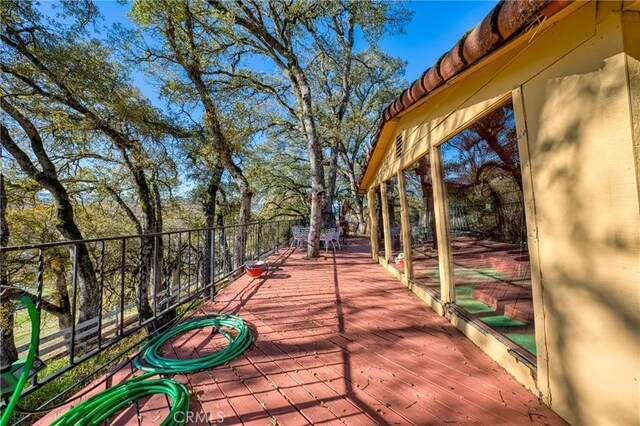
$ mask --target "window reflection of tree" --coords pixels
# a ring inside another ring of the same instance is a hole
[[[476,122],[466,129],[443,144],[442,149],[445,177],[450,209],[451,225],[453,233],[469,233],[479,237],[487,237],[506,242],[520,242],[523,235],[522,187],[516,130],[512,106],[509,102]]]
[[[437,249],[437,241],[436,237],[434,204],[433,193],[433,187],[431,177],[431,168],[428,156],[424,156],[407,169],[405,174],[407,195],[410,212],[410,221],[412,228],[412,234],[414,241],[414,245],[430,243],[432,249]]]
[[[394,256],[403,250],[403,245],[401,227],[401,221],[400,212],[401,208],[400,201],[400,197],[397,177],[394,176],[386,182],[387,188],[387,201],[392,241],[392,248]]]
[[[384,224],[382,210],[382,200],[380,188],[376,189],[376,214],[378,222],[378,249],[379,255],[384,255],[385,248],[384,237]]]

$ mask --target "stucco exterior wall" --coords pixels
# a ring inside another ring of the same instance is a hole
[[[573,424],[637,424],[640,420],[640,270],[640,218],[625,54],[623,50],[620,11],[614,11],[615,3],[599,3],[595,36],[522,86],[530,160],[541,277],[544,326],[546,360],[538,364],[539,386],[552,408]]]
[[[623,43],[626,56],[629,90],[629,99],[632,127],[632,133],[636,166],[636,177],[638,186],[639,196],[640,198],[640,29],[640,1],[637,1],[635,11],[624,11],[622,24],[623,34]]]
[[[486,113],[487,109],[513,96],[522,162],[524,191],[533,274],[532,279],[538,349],[536,386],[546,403],[572,424],[640,424],[640,205],[639,201],[640,57],[639,12],[622,11],[622,2],[589,2],[568,9],[464,73],[400,117],[386,141],[389,151],[377,153],[376,172],[367,183],[368,188],[379,184]],[[469,336],[509,370],[509,363],[495,346]],[[400,131],[404,136],[404,154],[397,160],[392,142]],[[530,379],[519,379],[529,386]]]

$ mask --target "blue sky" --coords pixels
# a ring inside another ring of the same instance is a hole
[[[495,5],[496,1],[410,1],[405,3],[406,7],[413,11],[413,19],[406,25],[404,34],[384,36],[379,43],[379,47],[384,51],[394,56],[404,59],[407,63],[405,77],[408,82],[415,80],[443,54],[453,46],[465,32],[477,25]],[[118,23],[126,27],[134,26],[127,16],[131,4],[124,4],[111,0],[95,0],[104,18],[103,25],[108,26]],[[165,109],[165,102],[158,99],[157,89],[147,82],[143,74],[135,71],[133,75],[134,84],[159,108]],[[41,11],[50,16],[60,11],[59,2],[51,0],[41,0]],[[100,32],[104,36],[107,32]]]
[[[467,31],[473,28],[484,18],[497,2],[493,1],[412,1],[405,4],[414,12],[412,21],[405,27],[405,34],[385,37],[380,43],[380,47],[387,52],[400,57],[407,61],[406,77],[409,82],[418,78],[424,70],[430,67],[442,54],[450,49],[460,38]]]
[[[464,33],[478,24],[497,2],[495,1],[410,1],[405,3],[406,7],[413,11],[413,19],[405,26],[405,34],[384,37],[379,44],[384,51],[407,61],[405,78],[410,82],[416,79],[439,58],[441,54],[450,49]],[[131,25],[126,13],[130,6],[120,4],[115,1],[102,0],[96,2],[105,18],[105,24],[120,23],[127,27]],[[133,80],[151,100],[156,101],[155,90],[146,83],[141,75],[135,75]],[[46,8],[55,3],[44,1],[42,5]]]

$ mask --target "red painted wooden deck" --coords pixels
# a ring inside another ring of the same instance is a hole
[[[370,258],[366,240],[353,238],[335,256],[330,252],[316,260],[305,260],[300,249],[282,251],[271,259],[271,270],[259,280],[243,276],[219,294],[215,302],[205,304],[200,311],[234,313],[242,316],[255,331],[256,340],[247,352],[228,365],[175,378],[189,385],[192,390],[191,424],[266,425],[345,424],[349,425],[404,424],[426,425],[437,424],[564,424],[563,420],[546,407],[443,318],[434,313]],[[111,420],[111,424],[159,424],[166,416],[168,400],[164,397],[155,396],[131,407]],[[181,357],[197,356],[212,350],[214,346],[205,332],[182,336],[166,349]],[[116,383],[133,374],[130,367],[113,376]],[[56,412],[41,420],[41,424],[48,424]]]

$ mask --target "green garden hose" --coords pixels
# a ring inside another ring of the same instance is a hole
[[[145,396],[161,393],[170,397],[172,401],[170,413],[163,422],[162,426],[184,425],[189,407],[189,392],[183,384],[167,379],[148,379],[157,374],[173,374],[189,372],[221,365],[235,358],[247,349],[252,340],[251,331],[239,316],[220,314],[213,314],[193,318],[180,324],[151,340],[134,359],[134,364],[137,368],[148,372],[148,373],[121,383],[101,392],[71,409],[53,422],[51,426],[90,425],[97,425],[104,421],[121,409]],[[219,352],[196,359],[184,359],[166,358],[159,355],[162,345],[174,337],[189,330],[210,326],[214,327],[229,340],[229,345]],[[225,329],[236,330],[235,336]],[[146,365],[139,363],[142,355]]]
[[[148,343],[139,356],[135,357],[133,362],[136,368],[153,373],[172,374],[191,372],[222,365],[232,360],[241,354],[250,346],[253,337],[251,331],[240,317],[234,315],[220,314],[212,314],[192,318],[176,326],[153,339]],[[195,359],[181,359],[162,357],[161,352],[162,345],[174,337],[188,331],[209,326],[220,332],[229,342],[228,346],[218,352]],[[234,335],[227,329],[235,330]]]
[[[149,373],[131,379],[109,388],[73,407],[57,418],[52,424],[56,426],[81,425],[96,425],[103,422],[123,408],[144,397],[156,394],[164,394],[170,397],[172,401],[169,414],[162,423],[163,426],[176,426],[185,424],[189,407],[189,393],[184,384],[168,379],[149,379],[156,374],[173,374],[190,372],[222,365],[237,357],[249,347],[253,338],[251,331],[240,317],[226,314],[211,314],[190,319],[176,326],[148,342],[133,360],[135,366]],[[229,342],[228,346],[218,352],[196,359],[184,359],[166,358],[160,355],[163,344],[179,334],[202,327],[214,327],[215,331],[220,332]],[[19,297],[27,307],[32,324],[31,343],[22,374],[9,403],[0,420],[0,426],[7,426],[10,418],[28,378],[39,341],[39,313],[31,299],[27,295]],[[142,357],[145,364],[141,364]]]
[[[51,426],[92,425],[99,425],[121,409],[144,397],[156,394],[165,394],[171,398],[170,410],[169,414],[160,425],[165,426],[183,425],[187,417],[187,412],[189,408],[189,392],[185,385],[175,381],[166,379],[148,379],[156,373],[147,373],[109,388],[75,406],[52,422]]]
[[[7,426],[13,411],[21,395],[21,393],[29,377],[29,373],[33,363],[39,343],[40,327],[40,315],[33,301],[26,295],[21,295],[19,299],[24,303],[27,308],[32,327],[30,345],[21,376],[9,402],[0,419],[0,426]]]

